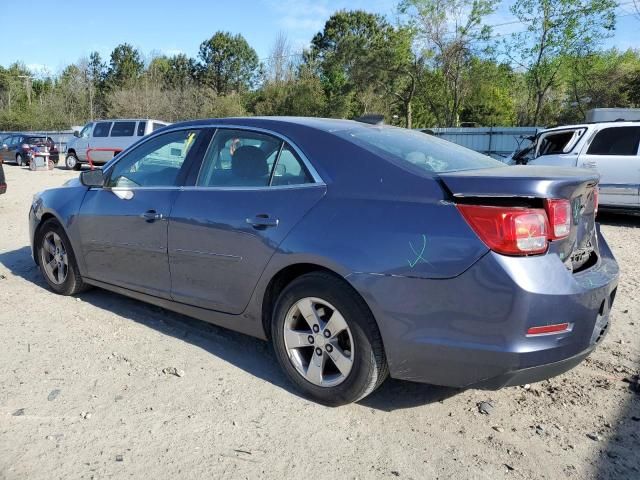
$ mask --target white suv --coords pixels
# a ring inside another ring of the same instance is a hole
[[[513,163],[520,164],[586,168],[597,170],[600,175],[599,202],[603,208],[640,211],[640,122],[617,121],[557,127],[539,132],[532,141],[531,145],[513,155]]]
[[[143,136],[170,124],[164,121],[145,119],[120,119],[116,120],[95,121],[89,123],[78,133],[73,132],[75,137],[67,145],[65,164],[68,169],[79,169],[82,163],[89,163],[102,164],[106,163],[118,153],[134,143]]]

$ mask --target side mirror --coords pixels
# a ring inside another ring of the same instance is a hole
[[[89,170],[81,172],[80,177],[81,184],[87,187],[103,187],[105,179],[103,171],[100,169],[96,169],[94,170]]]
[[[73,131],[73,136],[79,138],[80,138],[80,132],[76,130]]]

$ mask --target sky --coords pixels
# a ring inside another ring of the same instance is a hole
[[[278,32],[284,32],[296,52],[306,47],[314,34],[321,30],[326,20],[335,12],[342,9],[361,9],[385,15],[394,24],[397,20],[396,8],[398,0],[156,0],[128,0],[86,1],[70,0],[63,2],[36,0],[3,0],[2,18],[17,20],[2,22],[0,45],[0,65],[5,66],[20,60],[35,74],[57,74],[67,65],[97,50],[106,61],[115,46],[127,42],[138,48],[147,60],[151,55],[184,53],[193,57],[197,56],[199,45],[219,30],[242,34],[263,60],[267,58]],[[604,47],[640,48],[640,37],[637,33],[640,23],[640,15],[634,15],[633,1],[617,0],[621,6],[616,11],[620,15],[615,35],[606,41]],[[500,24],[514,20],[508,10],[509,0],[504,0],[497,12],[487,19],[488,24]],[[494,34],[505,35],[523,27],[517,23],[494,28]],[[38,12],[42,12],[43,23],[38,22]]]

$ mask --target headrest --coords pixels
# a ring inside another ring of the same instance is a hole
[[[232,157],[232,173],[238,177],[248,179],[257,179],[266,176],[269,172],[265,152],[256,146],[242,146],[236,149]]]

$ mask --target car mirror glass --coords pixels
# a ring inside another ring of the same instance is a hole
[[[80,180],[83,185],[89,187],[104,187],[104,175],[103,171],[99,169],[89,170],[85,171],[80,174]]]
[[[80,132],[76,130],[73,133],[74,137],[80,138]]]

